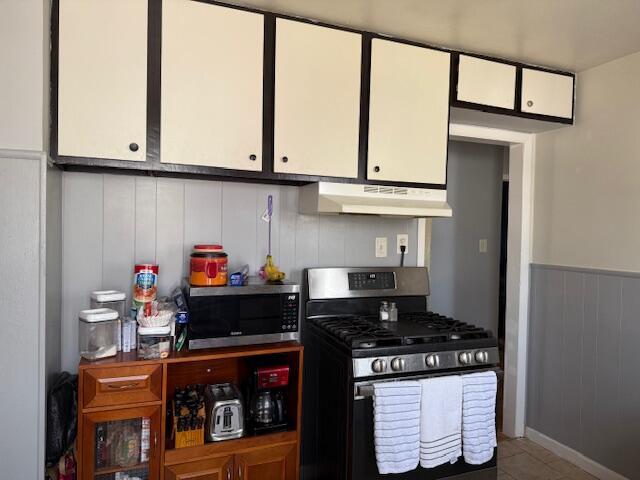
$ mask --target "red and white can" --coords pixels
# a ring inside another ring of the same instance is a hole
[[[154,301],[157,297],[157,285],[159,268],[158,265],[152,264],[136,264],[134,268],[133,302],[135,307],[140,307],[147,303]]]

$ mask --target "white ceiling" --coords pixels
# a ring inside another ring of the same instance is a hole
[[[441,46],[574,71],[580,71],[635,52],[640,51],[640,0],[230,0],[230,2],[251,6],[270,11],[320,20],[329,23],[382,33]]]

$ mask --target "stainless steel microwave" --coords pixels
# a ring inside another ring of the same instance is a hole
[[[247,286],[199,287],[184,286],[184,292],[189,310],[188,336],[190,349],[196,349],[268,343],[293,340],[299,340],[299,317],[300,285],[288,282],[274,284],[266,283],[258,278],[250,277]]]

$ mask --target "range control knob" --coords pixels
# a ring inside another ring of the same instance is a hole
[[[403,358],[397,357],[393,359],[392,360],[390,366],[393,371],[400,371],[404,370],[405,365],[405,361]]]
[[[371,367],[374,373],[383,373],[386,369],[386,361],[382,359],[377,359],[372,362],[372,363]]]
[[[463,365],[469,365],[472,361],[472,357],[471,353],[467,352],[463,352],[459,354],[459,362]]]
[[[481,363],[487,363],[488,361],[488,353],[485,351],[477,351],[475,354],[475,358],[476,362]]]
[[[440,360],[438,355],[436,354],[430,354],[425,357],[425,363],[428,367],[433,368],[439,367],[440,365]]]

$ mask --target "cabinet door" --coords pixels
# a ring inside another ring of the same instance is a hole
[[[374,38],[372,44],[369,130],[367,172],[368,179],[436,184],[445,184],[448,134],[450,58],[450,53]]]
[[[110,0],[60,0],[59,5],[58,131],[58,154],[62,156],[73,156],[142,161],[146,159],[147,53],[147,0],[114,1]]]
[[[539,114],[571,119],[573,115],[574,83],[572,76],[553,73],[531,69],[523,68],[522,77],[522,99],[521,108],[522,112]]]
[[[358,162],[361,68],[361,35],[336,29],[277,18],[276,30],[274,172],[356,178],[358,171]]]
[[[257,171],[262,170],[262,156],[264,15],[190,0],[163,0],[161,124],[161,161],[165,163],[198,165]]]
[[[81,480],[112,480],[117,473],[151,480],[159,476],[161,406],[149,406],[84,414],[82,423]]]
[[[463,55],[459,55],[457,94],[457,100],[478,104],[514,110],[515,108],[516,66]]]
[[[235,455],[235,463],[236,475],[235,480],[297,480],[298,476],[297,467],[297,443],[291,444],[269,447],[242,454]]]
[[[165,467],[165,480],[231,480],[233,475],[233,456],[227,456],[218,458],[210,459]]]

